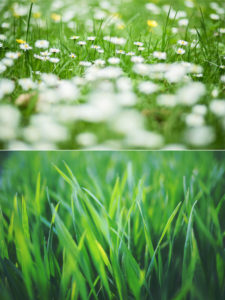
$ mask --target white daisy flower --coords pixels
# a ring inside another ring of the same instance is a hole
[[[91,45],[92,50],[93,49],[96,49],[97,50],[101,48],[99,45]]]
[[[70,37],[71,40],[76,40],[80,38],[80,36],[74,36],[76,35]]]
[[[33,115],[31,118],[30,125],[26,128],[25,129],[23,133],[25,140],[30,142],[33,143],[48,142],[56,142],[65,141],[68,137],[68,133],[67,129],[56,121],[52,116],[43,114],[39,114],[37,115]]]
[[[203,126],[205,123],[204,117],[201,115],[193,113],[189,114],[185,117],[185,122],[187,126],[192,127],[196,127]]]
[[[224,34],[225,34],[225,28],[219,28],[219,33]]]
[[[165,52],[154,51],[153,53],[153,57],[154,57],[161,60],[166,60],[167,56],[167,53]]]
[[[172,107],[176,106],[177,104],[177,99],[176,95],[170,94],[162,94],[157,97],[157,104],[161,106]]]
[[[140,47],[144,45],[143,44],[142,42],[134,42],[134,45],[136,45]]]
[[[128,146],[135,147],[139,147],[143,148],[143,147],[155,149],[157,148],[161,148],[163,146],[164,142],[164,141],[163,137],[159,134],[142,129],[140,130],[134,130],[129,132],[126,137],[125,142]]]
[[[50,52],[53,53],[59,53],[61,51],[59,49],[55,48],[50,48]]]
[[[35,47],[40,48],[47,49],[49,46],[49,41],[45,40],[37,40],[35,43]]]
[[[105,65],[105,61],[101,59],[98,59],[94,61],[94,64],[98,66],[104,66]]]
[[[19,52],[6,52],[5,57],[9,58],[14,60],[19,58],[20,54]]]
[[[6,29],[10,28],[10,24],[9,23],[3,22],[1,26],[1,27]]]
[[[193,105],[192,112],[196,114],[203,115],[203,116],[206,115],[207,111],[207,107],[204,105],[198,104],[194,106]]]
[[[91,146],[96,144],[97,143],[97,139],[96,135],[92,134],[94,133],[87,132],[83,132],[85,133],[79,133],[81,134],[77,135],[76,140],[79,144],[85,147]]]
[[[31,50],[32,48],[33,47],[29,46],[29,44],[25,43],[20,45],[20,49],[21,49],[25,51]]]
[[[91,41],[93,41],[97,38],[95,36],[91,36],[86,38],[88,39],[86,40]]]
[[[43,73],[42,75],[41,73],[41,78],[44,84],[50,87],[56,86],[57,85],[59,80],[58,78],[55,74],[47,73]]]
[[[39,59],[43,61],[48,61],[50,58],[51,57],[45,56],[39,56]]]
[[[184,40],[178,40],[178,42],[177,42],[179,45],[186,46],[188,45],[188,42]]]
[[[29,7],[28,9],[28,6],[22,5],[21,5],[18,3],[14,3],[13,8],[13,13],[17,16],[23,16],[27,15]]]
[[[77,56],[73,53],[72,53],[68,56],[72,58],[76,58]]]
[[[181,55],[185,54],[185,50],[181,48],[178,48],[176,52],[177,54]]]
[[[211,94],[213,98],[217,98],[219,94],[219,93],[218,89],[214,88],[216,89],[213,89]]]
[[[130,56],[134,56],[135,54],[135,52],[129,52],[125,55]]]
[[[144,76],[149,75],[150,71],[149,69],[149,65],[141,63],[139,64],[135,64],[133,67],[133,71],[138,74]]]
[[[193,28],[189,30],[192,35],[197,35],[197,30]]]
[[[34,58],[41,60],[43,60],[43,57],[39,55],[35,54],[34,53]]]
[[[219,20],[220,18],[220,16],[216,14],[210,14],[210,18],[213,20]]]
[[[168,81],[172,83],[179,82],[183,80],[187,72],[186,68],[180,64],[171,64],[166,71],[164,75],[164,76]]]
[[[52,52],[44,51],[45,52],[41,52],[39,53],[43,56],[48,56],[52,55]]]
[[[118,45],[124,45],[126,43],[126,39],[117,37],[112,37],[108,40],[112,43]]]
[[[193,8],[194,7],[194,3],[190,0],[186,0],[185,3],[185,5],[189,8]]]
[[[81,66],[89,67],[93,64],[91,62],[85,61],[80,61],[79,64]]]
[[[51,57],[50,56],[49,61],[53,63],[57,63],[61,60],[59,58]]]
[[[1,41],[5,41],[7,38],[4,34],[0,34],[0,39]]]
[[[212,127],[208,126],[197,126],[199,127],[194,127],[189,129],[185,131],[184,136],[185,139],[188,144],[198,147],[202,147],[211,144],[215,139],[215,133]]]
[[[111,64],[119,64],[120,63],[120,59],[117,57],[112,57],[108,59],[108,62]]]
[[[1,61],[0,63],[0,74],[6,71],[7,68],[6,67]]]
[[[141,82],[138,87],[139,91],[145,94],[151,94],[155,92],[159,89],[159,86],[156,84],[150,81],[144,81],[146,82]]]
[[[179,89],[178,89],[177,93],[177,97],[180,104],[187,105],[191,106],[192,105],[196,103],[201,97],[205,95],[206,91],[206,88],[204,84],[200,82],[191,82],[187,84]]]
[[[147,9],[153,13],[156,14],[160,14],[160,10],[161,11],[159,7],[153,3],[148,3],[145,5],[146,9]]]
[[[18,82],[20,86],[21,86],[23,90],[27,91],[31,89],[35,89],[37,86],[38,85],[34,82],[33,81],[31,78],[21,78],[23,79],[19,79]]]
[[[4,78],[2,79],[0,79],[0,95],[4,96],[5,95],[11,94],[14,90],[15,86],[15,83],[11,80]]]
[[[125,51],[123,50],[118,50],[117,48],[116,53],[117,54],[125,54]]]
[[[118,79],[116,83],[116,85],[118,89],[119,90],[123,92],[131,91],[132,89],[132,82],[130,78],[126,77],[122,77]]]
[[[1,61],[4,65],[9,67],[13,66],[14,62],[12,59],[8,58],[5,57],[5,59],[4,57]]]
[[[179,29],[175,27],[171,27],[173,28],[171,29],[173,34],[177,34],[179,30]]]
[[[87,45],[86,44],[86,42],[84,41],[78,41],[77,44],[81,46]]]
[[[105,14],[107,13],[101,10],[96,10],[94,14],[94,19],[99,20],[103,20],[107,15]]]
[[[0,106],[0,140],[3,140],[8,141],[13,139],[16,138],[17,132],[17,128],[19,128],[20,117],[20,113],[19,110],[11,105],[6,104]]]
[[[143,63],[144,62],[144,58],[141,56],[133,56],[132,58],[131,56],[131,61],[135,63]]]
[[[189,24],[189,20],[187,19],[181,19],[178,21],[178,25],[181,26],[187,26]]]
[[[191,44],[191,48],[196,48],[194,47],[199,48],[200,48],[200,46],[199,41],[194,39]]]
[[[225,100],[216,99],[214,100],[210,103],[210,109],[213,113],[219,117],[224,117],[225,115]]]
[[[58,94],[60,99],[71,101],[76,100],[76,99],[78,95],[78,89],[75,84],[68,80],[61,80],[60,82],[59,80],[59,85],[57,90],[57,94]]]

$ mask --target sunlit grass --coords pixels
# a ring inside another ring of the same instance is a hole
[[[224,299],[225,294],[224,213],[224,181],[225,163],[223,155],[219,153],[125,153],[104,152],[100,153],[23,153],[13,153],[1,163],[0,222],[0,282],[1,300],[24,299],[169,299]]]

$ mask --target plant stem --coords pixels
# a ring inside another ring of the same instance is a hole
[[[30,24],[31,14],[32,12],[33,2],[31,2],[29,13],[28,18],[27,28],[26,37],[26,42],[27,42],[29,30]]]

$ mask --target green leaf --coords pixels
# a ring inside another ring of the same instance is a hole
[[[57,234],[60,240],[61,244],[67,253],[69,254],[68,259],[73,271],[76,275],[77,283],[82,299],[86,300],[88,296],[86,287],[85,280],[77,265],[77,263],[79,260],[79,251],[77,246],[71,235],[59,217],[56,213],[55,220],[56,228],[57,230]]]
[[[3,216],[2,211],[0,206],[0,257],[3,258],[8,258],[8,252],[7,245],[5,239],[4,229],[3,224],[4,224],[3,220]]]
[[[24,234],[27,240],[30,241],[30,234],[29,227],[28,216],[27,212],[26,203],[24,198],[22,195],[22,223]]]
[[[40,179],[41,181],[40,175],[40,171],[38,174],[36,185],[36,190],[35,199],[36,207],[37,215],[40,216],[41,212],[40,196]]]
[[[53,164],[53,166],[62,177],[72,188],[74,185],[71,179],[66,175],[65,174],[65,173],[60,170],[57,166]]]
[[[155,258],[156,255],[162,241],[171,224],[177,213],[181,204],[181,202],[178,203],[180,204],[178,204],[169,218],[165,226],[161,236],[158,242],[157,246],[155,250],[152,258],[147,271],[147,275],[148,277],[151,272]]]

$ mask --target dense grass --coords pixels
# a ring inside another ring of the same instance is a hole
[[[4,59],[8,52],[20,52],[20,58],[13,60],[13,66],[7,66],[6,70],[1,73],[2,77],[12,80],[16,88],[8,93],[0,86],[1,111],[8,117],[0,122],[0,147],[6,149],[56,149],[105,148],[109,149],[146,148],[158,149],[166,146],[194,148],[224,149],[225,108],[224,95],[224,1],[182,1],[153,1],[159,12],[145,8],[151,2],[142,0],[116,1],[94,1],[88,0],[70,1],[32,1],[24,0],[15,5],[16,1],[5,0],[0,3],[0,16],[3,24],[9,24],[0,28],[0,33],[6,37],[0,48],[1,69],[7,63]],[[173,64],[183,62],[190,63],[192,71],[178,69],[172,76],[172,83],[165,75],[159,63]],[[121,58],[119,64],[113,66],[119,67],[121,74],[111,78],[111,70],[107,69],[107,75],[99,77],[99,71],[111,65],[107,60],[113,57]],[[41,51],[48,51],[53,46],[61,51],[50,56],[60,58],[58,63],[36,59],[34,55],[40,55]],[[134,69],[138,62],[132,62],[129,52],[142,57],[144,65],[150,68],[150,73],[137,73]],[[157,84],[158,91],[143,91],[140,85],[149,81]],[[126,42],[122,46],[105,41],[106,36],[125,38]],[[46,73],[56,75],[59,81],[55,78],[53,86],[48,86],[42,76]],[[187,46],[180,46],[186,51],[183,56],[176,54],[179,39],[188,42]],[[47,49],[40,49],[35,46],[35,42],[43,38],[49,42]],[[17,43],[18,38],[26,41],[33,49],[26,51],[20,49],[21,44]],[[154,51],[164,51],[167,55],[166,60],[159,60],[153,56]],[[30,78],[33,83],[30,88],[25,84],[19,85],[20,78]],[[97,58],[105,61],[105,66],[92,68]],[[204,92],[197,96],[200,88],[187,83],[200,82]],[[150,27],[146,24],[149,19],[157,22],[157,27]],[[101,47],[103,54],[91,48],[92,44]],[[91,63],[92,67],[84,67],[79,64],[83,61]],[[144,49],[139,50],[134,42],[142,42]],[[159,71],[151,73],[152,65],[158,65]],[[167,104],[159,104],[162,93]],[[91,81],[85,74],[93,69]],[[200,112],[195,107],[198,103],[204,106]],[[172,105],[173,99],[167,97],[172,94],[176,99],[176,104]],[[86,41],[86,45],[80,47],[77,41]],[[174,77],[180,70],[182,74],[173,82]],[[79,40],[70,40],[73,35],[80,36]],[[210,105],[214,100],[219,100],[212,109]],[[87,41],[89,36],[96,37],[95,41]],[[16,110],[10,111],[5,105],[9,105]],[[122,50],[126,54],[118,54],[115,50]],[[186,93],[191,96],[183,103]],[[70,56],[71,52],[77,56],[73,60]],[[184,19],[189,22],[185,25],[181,24]],[[146,131],[155,134],[147,136]],[[120,82],[121,77],[126,80]],[[101,19],[99,13],[103,14]]]
[[[31,299],[174,299],[225,299],[225,259],[224,246],[225,220],[224,185],[225,161],[223,153],[198,152],[186,153],[111,152],[95,153],[11,153],[2,164],[0,202],[0,298],[4,300]]]

